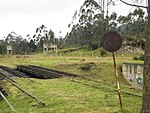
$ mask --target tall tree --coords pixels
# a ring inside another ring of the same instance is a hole
[[[13,49],[13,52],[17,54],[21,53],[20,52],[19,48],[20,50],[19,46],[20,42],[24,39],[22,37],[13,31],[11,32],[7,35],[7,36],[5,40],[6,45],[11,45]]]
[[[14,32],[10,32],[12,33],[9,33],[5,39],[5,44],[7,45],[11,45],[15,54],[22,54],[29,53],[28,49],[29,51],[28,41],[27,40],[22,38],[23,37]]]
[[[111,16],[111,18],[107,17],[109,16],[107,15],[104,16],[104,7],[103,5],[105,4],[104,0],[100,0],[102,1],[99,3],[94,0],[85,0],[85,1],[81,7],[80,7],[79,11],[75,11],[73,18],[73,20],[69,26],[70,27],[72,27],[71,32],[67,34],[67,41],[66,39],[67,44],[75,46],[81,46],[85,45],[90,47],[91,49],[95,49],[99,47],[100,47],[101,40],[103,33],[107,30],[111,29],[115,29],[116,25],[115,20],[117,15],[114,12]],[[110,5],[112,0],[108,0],[107,3],[108,1],[107,5]]]
[[[145,12],[140,8],[136,8],[133,12],[131,12],[126,16],[119,16],[118,20],[119,24],[120,24],[122,25],[118,27],[118,29],[122,34],[127,36],[129,37],[142,38],[146,36],[144,36],[146,32],[145,33],[146,28],[147,27],[145,27],[147,23],[147,18],[146,20],[144,16]]]
[[[0,54],[5,54],[6,52],[6,45],[4,40],[0,40]]]
[[[37,46],[36,46],[34,41],[31,39],[28,45],[31,52],[35,52],[37,48]]]
[[[148,21],[147,32],[147,36],[145,48],[145,52],[144,67],[144,79],[143,94],[143,101],[141,113],[150,113],[150,46],[149,48],[150,44],[150,0],[148,0],[148,9],[147,7],[148,15]]]
[[[54,44],[55,43],[55,39],[54,32],[50,29],[51,30],[47,30],[47,27],[43,25],[42,25],[36,29],[36,34],[32,37],[34,38],[34,42],[38,45],[38,49],[41,50],[42,50],[43,46],[43,43],[48,44]]]
[[[144,43],[147,36],[146,37],[147,25],[147,16],[145,16],[145,14],[144,10],[140,8],[136,8],[133,12],[131,12],[126,16],[119,16],[117,20],[119,24],[117,25],[121,25],[116,29],[118,29],[117,31],[122,35],[127,38],[127,39],[129,43],[126,44],[130,45],[134,50],[134,47],[138,48],[137,47],[141,49],[144,49],[144,45],[146,45]]]
[[[150,42],[150,0],[146,0],[147,3],[148,1],[147,5],[148,3],[148,6],[141,6],[133,4],[128,3],[122,0],[119,0],[122,2],[128,5],[139,7],[145,8],[147,9],[148,17],[147,31],[147,35],[145,47],[145,51],[144,64],[144,72],[143,79],[144,77],[143,92],[143,101],[142,106],[141,113],[150,113],[150,46],[149,48]]]

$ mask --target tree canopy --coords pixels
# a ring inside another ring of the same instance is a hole
[[[102,4],[99,3],[93,0],[85,0],[85,1],[78,11],[76,10],[73,16],[73,18],[70,24],[68,25],[71,30],[66,36],[66,41],[68,46],[84,46],[84,45],[88,46],[92,49],[97,49],[95,48],[101,47],[101,42],[103,34],[108,31],[116,31],[120,33],[122,35],[129,38],[129,39],[133,39],[134,41],[139,40],[140,42],[142,38],[143,41],[146,36],[145,35],[146,30],[147,18],[145,17],[145,13],[141,8],[137,8],[132,12],[131,12],[126,16],[118,16],[117,13],[113,12],[112,14],[108,15],[104,15],[103,7]]]

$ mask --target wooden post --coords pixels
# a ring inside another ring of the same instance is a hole
[[[114,68],[116,78],[116,82],[118,93],[120,103],[120,107],[122,111],[122,103],[121,96],[119,83],[118,78],[118,74],[116,66],[115,56],[114,52],[112,52],[113,56]]]

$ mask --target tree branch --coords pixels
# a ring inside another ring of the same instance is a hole
[[[145,8],[147,9],[149,7],[145,6],[137,5],[128,3],[122,0],[119,0],[122,2],[126,4],[127,5],[138,7]]]

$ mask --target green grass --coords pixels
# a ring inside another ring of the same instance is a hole
[[[7,83],[6,82],[5,87],[7,87],[9,94],[8,99],[18,113],[139,113],[141,108],[142,99],[139,97],[130,96],[126,94],[122,93],[121,94],[123,106],[123,111],[120,110],[118,96],[116,91],[112,91],[116,89],[114,70],[113,69],[112,57],[84,57],[80,58],[76,57],[39,57],[31,56],[28,58],[24,59],[6,58],[0,59],[0,65],[5,65],[10,67],[14,67],[17,65],[27,65],[29,64],[42,66],[55,69],[72,73],[82,76],[78,78],[62,78],[42,80],[36,79],[31,79],[35,82],[32,82],[26,79],[20,78],[15,78],[18,85],[24,89],[37,97],[45,102],[47,106],[42,106],[36,101],[31,98],[25,94],[24,94],[14,87]],[[142,95],[141,90],[137,90],[132,88],[125,80],[122,76],[119,70],[119,66],[124,62],[130,62],[143,63],[140,61],[136,61],[132,60],[132,57],[116,57],[119,74],[119,79],[121,91],[128,92],[135,94]],[[5,101],[0,101],[0,113],[13,113]],[[94,62],[94,67],[89,70],[82,70],[82,67],[89,65],[89,62]],[[85,58],[85,62],[81,63],[80,60]]]
[[[112,92],[109,90],[104,88],[100,88],[96,89],[92,87],[86,86],[81,83],[71,82],[73,81],[68,80],[68,78],[61,78],[63,79],[43,80],[45,81],[41,80],[34,79],[34,84],[29,81],[22,79],[17,79],[18,82],[21,83],[20,86],[44,101],[47,105],[44,107],[40,106],[40,104],[33,100],[29,97],[24,94],[23,94],[15,88],[11,86],[11,97],[8,98],[9,100],[19,113],[40,113],[44,112],[51,113],[87,113],[87,112],[91,113],[95,112],[110,113],[118,112],[120,111],[118,101],[118,97],[116,92]],[[123,104],[124,112],[127,112],[131,110],[131,113],[138,113],[140,109],[141,104],[141,99],[137,97],[134,97],[126,95],[122,95]],[[0,104],[3,103],[0,112],[4,111],[9,112],[12,110],[9,110],[7,105],[2,101]],[[30,86],[26,85],[30,84]],[[22,83],[20,82],[25,81]]]

